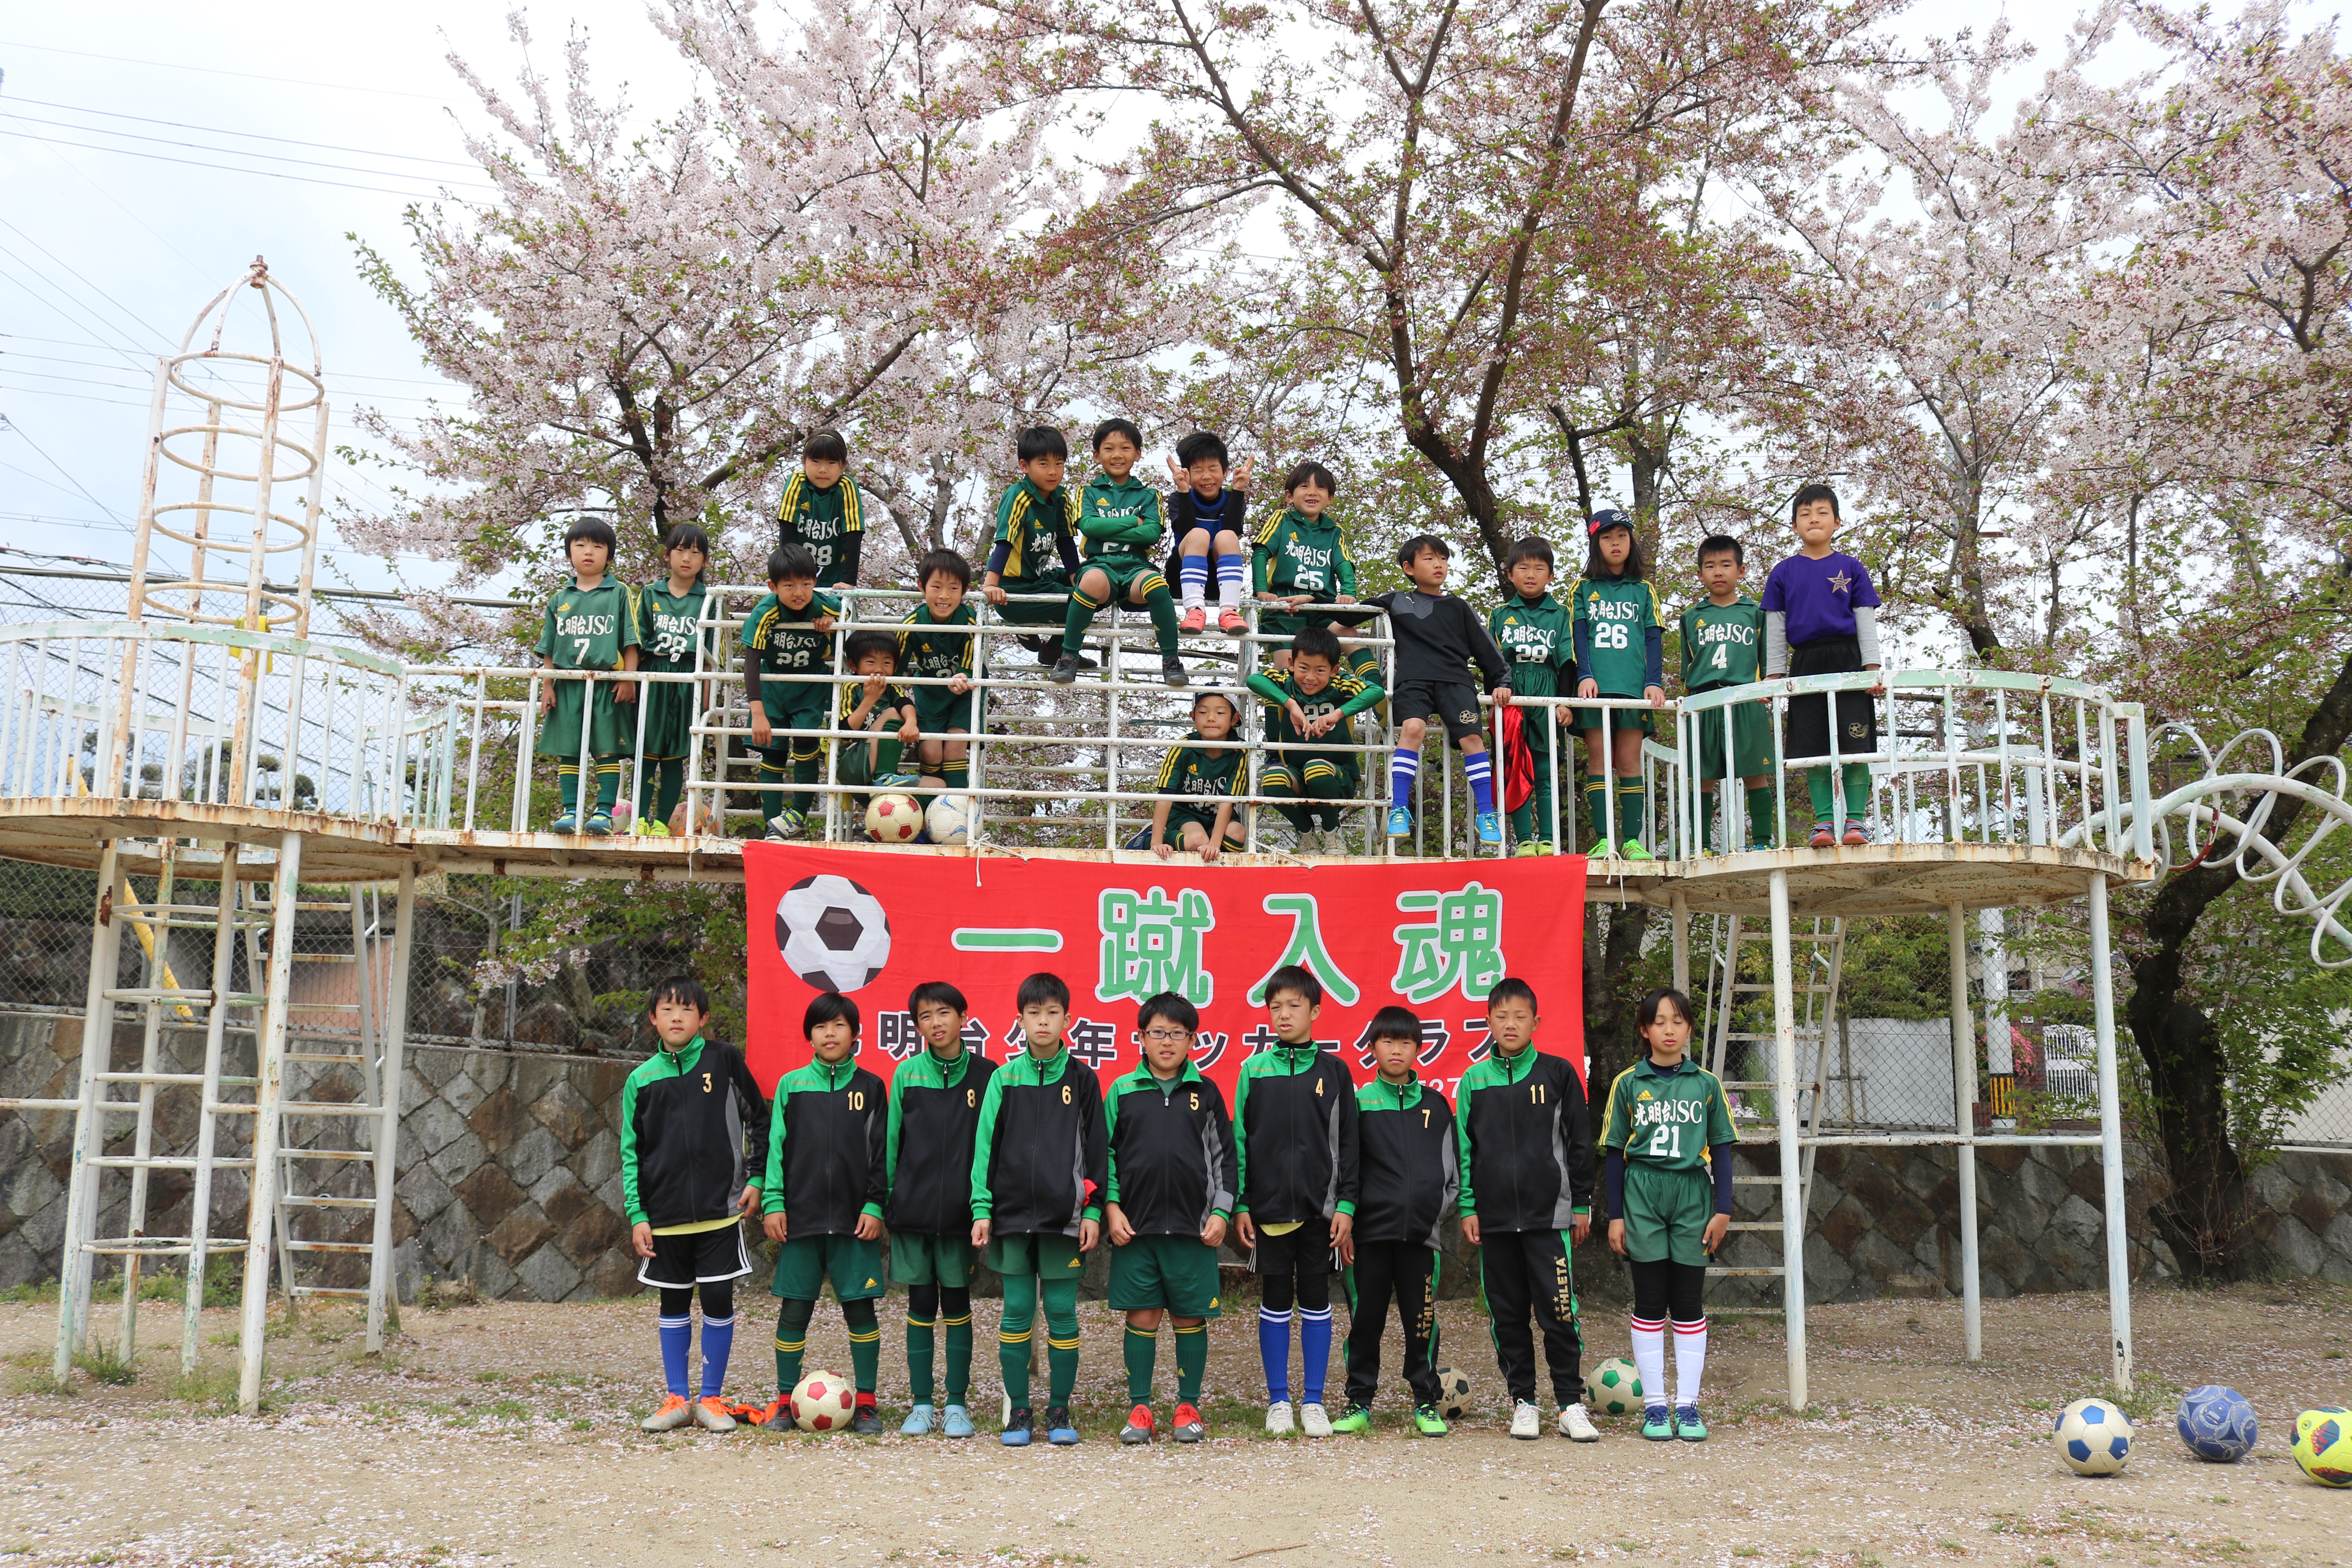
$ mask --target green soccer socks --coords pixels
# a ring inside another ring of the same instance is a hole
[[[1594,838],[1605,845],[1611,845],[1608,806],[1611,781],[1607,774],[1587,773],[1584,785],[1585,803]]]
[[[795,745],[792,756],[792,775],[795,784],[806,786],[815,784],[821,775],[822,751],[814,745],[805,754]],[[791,806],[805,816],[814,807],[815,794],[805,787],[794,790],[790,798]]]
[[[1773,792],[1769,785],[1747,789],[1746,803],[1751,846],[1773,846],[1777,844],[1777,835],[1775,830]]]
[[[967,757],[959,759],[946,759],[940,765],[940,775],[943,787],[950,792],[963,792],[970,788],[970,763]]]
[[[1036,1305],[1037,1280],[1034,1275],[1003,1276],[999,1354],[1003,1390],[1013,1409],[1028,1408],[1031,1405],[1030,1378],[1032,1336]]]
[[[774,1342],[777,1384],[780,1395],[789,1401],[801,1379],[807,1331],[815,1308],[814,1300],[782,1299]]]
[[[1177,1399],[1180,1404],[1198,1405],[1201,1395],[1208,1352],[1208,1323],[1204,1321],[1188,1327],[1180,1324],[1175,1327],[1175,1348],[1177,1373]]]
[[[1845,819],[1853,822],[1864,821],[1867,815],[1869,784],[1868,766],[1861,763],[1842,765]],[[1808,791],[1817,824],[1832,820],[1832,783],[1828,765],[1822,765],[1806,769]]]
[[[1157,1331],[1141,1330],[1129,1322],[1123,1337],[1124,1356],[1128,1377],[1128,1394],[1129,1405],[1147,1404],[1150,1401],[1156,1362]]]
[[[943,1302],[940,1316],[945,1331],[946,1364],[943,1371],[946,1403],[951,1405],[964,1405],[969,1387],[973,1343],[972,1321],[968,1290],[958,1290],[961,1307]]]
[[[596,790],[596,810],[608,813],[618,799],[623,762],[617,757],[597,759],[594,765]]]
[[[570,815],[576,812],[579,792],[579,769],[576,763],[559,763],[557,769],[560,796],[563,814]]]
[[[1070,593],[1063,642],[1064,652],[1076,657],[1083,650],[1084,636],[1105,604],[1088,596],[1081,590],[1074,586]]]
[[[1041,1281],[1047,1331],[1049,1391],[1048,1408],[1062,1408],[1068,1405],[1075,1384],[1079,1361],[1079,1331],[1076,1309],[1078,1281],[1075,1279],[1054,1279]]]
[[[764,820],[780,816],[786,806],[786,794],[782,786],[786,777],[787,769],[769,762],[764,756],[758,765],[759,788],[758,794],[761,803],[761,810]]]
[[[1618,844],[1640,839],[1643,832],[1644,816],[1644,802],[1643,787],[1639,777],[1629,779],[1621,777],[1617,783],[1616,794],[1618,820],[1616,832]]]
[[[655,758],[647,757],[640,770],[635,794],[638,815],[646,820],[667,822],[682,795],[685,767],[685,758]]]
[[[891,730],[876,744],[875,752],[877,776],[891,774],[899,772],[904,744],[898,737],[898,731]]]
[[[918,1317],[911,1306],[906,1321],[906,1351],[908,1372],[909,1400],[911,1404],[927,1405],[933,1404],[936,1317]]]
[[[872,1396],[877,1388],[880,1331],[873,1300],[868,1299],[842,1302],[843,1316],[848,1331],[855,1386],[861,1396]]]
[[[1179,649],[1178,613],[1165,581],[1155,574],[1147,581],[1156,584],[1146,591],[1145,606],[1154,627],[1159,648],[1164,658],[1177,657]]]

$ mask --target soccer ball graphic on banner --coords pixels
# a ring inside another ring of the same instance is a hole
[[[1626,1415],[1643,1408],[1643,1390],[1635,1366],[1628,1358],[1615,1357],[1602,1363],[1592,1379],[1591,1394],[1595,1408],[1608,1415]]]
[[[820,990],[844,994],[863,987],[881,973],[887,962],[892,943],[888,919],[879,900],[865,888],[837,874],[821,874],[796,881],[777,902],[775,938],[784,963],[805,983]]]
[[[2238,1391],[2221,1385],[2203,1385],[2189,1391],[2180,1401],[2177,1415],[2177,1430],[2192,1455],[2212,1463],[2235,1463],[2254,1448],[2259,1433],[2254,1411]]]
[[[1461,1421],[1466,1414],[1471,1394],[1471,1384],[1466,1376],[1452,1367],[1442,1365],[1433,1369],[1439,1388],[1436,1408],[1441,1417],[1450,1424]]]
[[[865,815],[865,826],[871,838],[880,843],[898,844],[910,842],[921,832],[924,819],[921,808],[912,797],[902,794],[885,794],[874,797]]]
[[[820,1370],[808,1374],[796,1386],[792,1399],[794,1422],[802,1429],[823,1433],[847,1428],[855,1414],[855,1393],[849,1384],[832,1372]]]
[[[2063,1461],[2077,1474],[2095,1477],[2119,1472],[2128,1457],[2134,1434],[2129,1421],[2118,1406],[2099,1398],[2082,1398],[2071,1403],[2060,1413],[2053,1428],[2054,1442]]]
[[[926,813],[926,823],[930,842],[935,845],[950,846],[965,844],[968,840],[971,814],[970,797],[961,795],[940,795],[931,801]]]

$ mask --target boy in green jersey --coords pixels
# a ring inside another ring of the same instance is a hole
[[[541,681],[541,709],[543,721],[535,745],[537,755],[556,757],[562,811],[551,826],[555,833],[608,836],[614,831],[611,811],[618,795],[623,759],[633,749],[635,685],[625,681],[597,681],[591,700],[586,681],[548,679]],[[612,526],[598,519],[580,519],[563,535],[572,582],[551,598],[535,650],[548,670],[635,670],[641,643],[635,595],[609,574],[616,541]],[[583,827],[580,816],[581,764],[583,752],[593,758],[596,795]],[[625,722],[619,703],[630,703]]]
[[[760,774],[768,838],[778,841],[803,835],[812,797],[805,786],[816,783],[830,712],[831,635],[839,605],[816,591],[816,563],[805,549],[793,544],[772,552],[766,568],[771,592],[755,603],[743,626],[744,681],[751,719],[750,745],[761,754]],[[799,788],[787,799],[782,785],[788,771]],[[800,678],[762,681],[762,674]],[[780,744],[775,731],[789,732]]]
[[[1150,1444],[1155,1432],[1150,1405],[1159,1326],[1163,1315],[1173,1316],[1178,1381],[1171,1430],[1176,1442],[1201,1442],[1205,1427],[1198,1407],[1208,1348],[1207,1321],[1220,1315],[1218,1258],[1237,1194],[1236,1157],[1231,1120],[1220,1087],[1202,1075],[1191,1060],[1200,1016],[1191,1001],[1163,992],[1142,1002],[1137,1017],[1143,1060],[1136,1070],[1112,1083],[1106,1095],[1108,1195],[1104,1227],[1113,1244],[1108,1305],[1126,1317],[1125,1346],[1130,1414],[1119,1435],[1122,1444]]]
[[[1337,478],[1320,462],[1298,463],[1283,479],[1285,509],[1267,517],[1253,536],[1252,566],[1255,596],[1282,609],[1260,613],[1258,630],[1262,639],[1290,637],[1308,626],[1332,626],[1336,617],[1317,614],[1307,606],[1357,604],[1357,568],[1339,524],[1326,515],[1337,491]],[[1352,673],[1372,684],[1379,684],[1379,660],[1372,648],[1358,644],[1347,651],[1343,661]],[[1272,658],[1277,668],[1286,665],[1288,653],[1277,647]]]
[[[1707,596],[1684,610],[1678,622],[1685,689],[1693,695],[1758,680],[1763,649],[1765,619],[1759,604],[1743,593],[1744,551],[1738,539],[1717,534],[1703,541],[1698,549],[1699,574]],[[1694,713],[1685,721],[1697,726],[1699,784],[1706,801],[1701,820],[1701,848],[1712,851],[1719,843],[1737,843],[1730,824],[1717,821],[1717,781],[1735,773],[1744,785],[1749,849],[1767,850],[1776,847],[1769,776],[1773,760],[1768,705],[1745,702]]]
[[[1556,563],[1549,544],[1538,537],[1515,542],[1506,555],[1505,576],[1511,592],[1488,616],[1488,630],[1509,666],[1509,686],[1516,698],[1553,698],[1573,693],[1575,670],[1572,606],[1563,606],[1549,595]],[[1521,730],[1533,763],[1533,792],[1528,801],[1509,814],[1510,832],[1521,857],[1556,853],[1554,802],[1558,763],[1555,734],[1570,727],[1571,710],[1548,703],[1527,710]]]
[[[709,558],[709,538],[698,524],[676,524],[663,541],[667,578],[639,590],[638,605],[643,645],[637,668],[646,672],[682,673],[695,671],[706,595],[702,577]],[[699,681],[649,681],[646,683],[643,752],[635,790],[635,833],[662,838],[670,836],[669,819],[679,803],[694,721],[701,708]]]
[[[1017,463],[1023,477],[1002,492],[996,507],[992,546],[982,574],[982,595],[998,609],[998,619],[1010,626],[1062,627],[1067,619],[1067,596],[1079,563],[1075,531],[1081,500],[1076,488],[1066,485],[1067,446],[1061,430],[1043,426],[1022,429],[1016,440]],[[1045,666],[1055,665],[1060,651],[1060,638],[1035,635],[1018,638]],[[1046,596],[1047,602],[1012,603],[1011,595]],[[1096,668],[1096,660],[1080,655],[1080,668]]]
[[[911,684],[914,724],[929,738],[917,742],[919,773],[939,777],[940,787],[960,793],[969,787],[969,740],[947,738],[977,733],[981,728],[985,699],[975,695],[977,634],[977,611],[964,601],[973,575],[969,563],[956,551],[942,549],[924,554],[915,572],[924,602],[907,616],[898,641],[901,668],[908,676],[945,684]]]
[[[1647,1050],[1612,1084],[1601,1132],[1611,1248],[1630,1261],[1634,1300],[1632,1331],[1633,1357],[1645,1399],[1644,1437],[1703,1442],[1707,1434],[1697,1407],[1706,1349],[1703,1296],[1708,1263],[1727,1235],[1733,1205],[1732,1152],[1738,1142],[1719,1079],[1686,1058],[1695,1013],[1683,992],[1666,989],[1650,992],[1637,1009],[1637,1030]],[[1670,1312],[1675,1334],[1676,1386],[1670,1415],[1664,1373],[1664,1334]]]
[[[861,1016],[854,1000],[829,991],[814,995],[803,1013],[803,1033],[812,1047],[812,1060],[780,1078],[772,1107],[762,1202],[764,1234],[779,1247],[772,1291],[782,1302],[774,1342],[779,1396],[756,1420],[786,1431],[792,1425],[789,1402],[801,1379],[806,1333],[817,1300],[829,1281],[847,1327],[856,1392],[853,1430],[864,1436],[882,1431],[877,1407],[879,1332],[874,1302],[885,1290],[881,1247],[883,1204],[887,1194],[886,1090],[878,1076],[855,1065]]]
[[[1178,849],[1198,854],[1204,864],[1215,862],[1223,849],[1239,849],[1246,837],[1235,821],[1232,798],[1239,781],[1244,753],[1227,743],[1238,721],[1233,700],[1221,691],[1202,691],[1192,704],[1193,731],[1169,751],[1153,787],[1161,798],[1156,803],[1147,847],[1165,861]]]
[[[832,729],[873,736],[865,740],[850,739],[837,742],[835,780],[852,788],[910,789],[920,781],[901,771],[903,752],[915,724],[913,698],[895,681],[899,658],[898,638],[888,632],[868,628],[851,633],[844,645],[844,659],[856,679],[840,686]]]
[[[1585,573],[1573,592],[1578,697],[1641,698],[1654,708],[1663,706],[1663,614],[1654,588],[1644,581],[1644,563],[1629,516],[1611,509],[1588,520],[1589,551]],[[1654,858],[1641,841],[1643,814],[1641,762],[1643,738],[1655,731],[1652,713],[1582,708],[1573,721],[1586,736],[1588,773],[1585,791],[1588,810],[1603,854],[1642,861]],[[1615,776],[1614,814],[1611,813],[1610,783],[1612,759]]]
[[[1260,777],[1263,795],[1301,802],[1280,808],[1300,833],[1300,854],[1326,852],[1320,835],[1328,831],[1328,853],[1345,853],[1341,804],[1359,793],[1362,755],[1350,749],[1358,742],[1352,717],[1377,705],[1386,695],[1379,685],[1339,669],[1342,645],[1328,626],[1307,626],[1292,637],[1287,666],[1253,673],[1246,683],[1265,703],[1266,736],[1276,744]]]
[[[950,1439],[974,1436],[967,1402],[973,1341],[971,1290],[978,1257],[971,1244],[971,1177],[982,1099],[996,1066],[967,1047],[968,1005],[959,988],[939,980],[915,985],[908,1007],[924,1047],[897,1068],[891,1083],[887,1141],[891,1279],[908,1287],[906,1331],[911,1406],[901,1434],[919,1436],[932,1430],[935,1331],[944,1321],[946,1400],[940,1428]]]
[[[789,479],[781,498],[779,510],[779,546],[796,545],[807,550],[818,566],[817,584],[821,587],[856,584],[863,535],[863,500],[857,483],[845,473],[847,453],[845,438],[835,430],[813,432],[804,444],[801,471]]]
[[[1102,473],[1084,486],[1076,525],[1090,552],[1076,573],[1069,599],[1061,656],[1048,678],[1062,685],[1076,680],[1085,636],[1101,608],[1118,600],[1148,608],[1161,657],[1163,680],[1170,687],[1182,688],[1189,680],[1179,650],[1178,617],[1165,578],[1154,560],[1164,531],[1160,493],[1132,472],[1141,454],[1139,429],[1128,420],[1112,418],[1098,425],[1093,434],[1093,450]]]
[[[1106,1133],[1100,1082],[1090,1067],[1072,1056],[1063,1033],[1069,1013],[1069,989],[1057,975],[1043,972],[1024,978],[1015,999],[1026,1050],[997,1069],[983,1092],[971,1165],[972,1241],[1004,1285],[1000,1333],[1000,1368],[1010,1411],[1000,1440],[1006,1446],[1028,1446],[1033,1434],[1030,1380],[1031,1338],[1041,1293],[1047,1324],[1049,1402],[1044,1413],[1049,1443],[1064,1447],[1080,1440],[1067,1407],[1080,1361],[1076,1295],[1086,1258],[1099,1239],[1107,1171]]]

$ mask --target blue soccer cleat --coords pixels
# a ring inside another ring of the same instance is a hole
[[[1391,808],[1388,816],[1386,825],[1386,837],[1398,838],[1409,837],[1412,829],[1412,820],[1410,811],[1402,807]]]
[[[942,1433],[948,1438],[967,1438],[975,1435],[975,1426],[965,1405],[959,1404],[950,1404],[943,1408]]]
[[[1070,1446],[1080,1442],[1080,1436],[1066,1406],[1052,1406],[1045,1411],[1048,1442],[1056,1446]]]
[[[580,831],[577,809],[567,808],[550,825],[550,832],[564,835],[575,835]]]
[[[1004,1446],[1027,1447],[1032,1441],[1033,1415],[1028,1406],[1014,1408],[1007,1417],[1005,1426],[1000,1436],[1000,1440]]]
[[[1502,828],[1498,813],[1492,811],[1477,813],[1475,819],[1475,830],[1478,842],[1483,845],[1498,846],[1503,842]]]
[[[608,810],[599,808],[591,814],[586,822],[584,831],[590,836],[608,837],[614,834],[614,821]]]
[[[914,1436],[928,1436],[933,1428],[933,1406],[926,1402],[913,1405],[900,1429],[900,1435]]]

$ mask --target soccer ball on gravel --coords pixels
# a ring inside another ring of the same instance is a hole
[[[2352,1487],[2352,1417],[2341,1410],[2305,1412],[2305,1415],[2318,1417],[2306,1429],[2298,1418],[2298,1436],[2291,1451],[2297,1465],[2310,1479],[2327,1487],[2339,1489]]]
[[[1593,1407],[1601,1414],[1614,1416],[1629,1415],[1642,1410],[1643,1405],[1643,1390],[1635,1366],[1627,1358],[1616,1357],[1604,1362],[1597,1371],[1591,1382],[1590,1395]]]
[[[894,793],[877,795],[869,805],[865,816],[865,825],[869,837],[877,842],[887,844],[909,843],[921,832],[924,823],[923,808],[909,795]]]
[[[1468,1410],[1471,1394],[1471,1384],[1466,1376],[1450,1366],[1441,1365],[1433,1369],[1438,1384],[1437,1412],[1448,1424],[1458,1423],[1464,1419]]]
[[[2195,1457],[2211,1463],[2235,1463],[2254,1448],[2258,1434],[2256,1416],[2249,1403],[2234,1390],[2221,1385],[2203,1385],[2187,1392],[2179,1403],[2176,1425],[2180,1438]]]
[[[847,1429],[855,1415],[855,1391],[848,1383],[826,1370],[810,1373],[795,1387],[792,1403],[793,1419],[800,1429],[822,1433]]]
[[[2352,1428],[2352,1410],[2333,1406],[2307,1409],[2298,1414],[2295,1422],[2295,1434],[2298,1440],[2308,1435],[2311,1429],[2323,1420],[2333,1418]]]
[[[882,973],[887,963],[892,942],[889,922],[880,901],[861,886],[837,874],[821,874],[796,881],[778,901],[774,932],[783,962],[799,978],[819,990],[844,994],[862,987]]]
[[[932,800],[926,810],[925,818],[929,840],[933,845],[947,846],[964,845],[968,840],[971,814],[971,797],[961,795],[940,795]]]
[[[2100,1398],[2081,1398],[2066,1405],[2054,1423],[2053,1437],[2060,1458],[2075,1473],[2087,1476],[2103,1476],[2119,1472],[2128,1457],[2134,1435],[2129,1420],[2119,1407]]]

